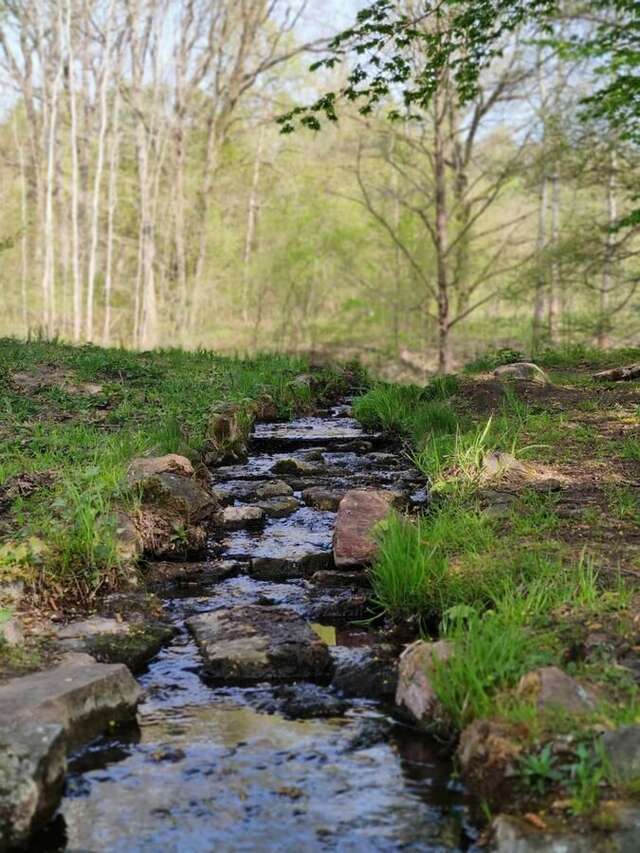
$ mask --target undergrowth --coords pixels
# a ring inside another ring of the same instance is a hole
[[[19,576],[38,587],[46,596],[93,595],[103,584],[117,584],[119,568],[115,540],[118,507],[133,508],[137,498],[123,487],[128,460],[137,455],[179,453],[195,460],[206,441],[211,412],[222,402],[238,404],[248,417],[255,401],[267,401],[282,418],[310,408],[318,394],[346,392],[345,371],[329,367],[313,374],[313,383],[296,379],[310,370],[306,359],[270,354],[249,359],[227,358],[205,351],[190,353],[174,350],[140,353],[91,346],[73,347],[53,343],[0,340],[0,506],[4,506],[4,543],[0,548],[0,577]],[[349,379],[363,384],[365,377],[351,370]]]

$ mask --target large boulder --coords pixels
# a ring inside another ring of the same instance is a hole
[[[602,737],[603,750],[613,773],[617,780],[625,784],[637,782],[640,778],[640,726],[626,726],[605,733]]]
[[[158,475],[170,473],[185,477],[193,477],[196,473],[190,460],[183,456],[176,454],[167,454],[160,457],[143,457],[135,458],[130,462],[128,476],[131,483],[141,482]]]
[[[545,373],[536,364],[529,362],[517,362],[497,367],[494,371],[494,375],[497,379],[506,380],[532,382],[537,382],[543,384],[548,383],[548,379]]]
[[[595,710],[597,703],[595,696],[578,682],[556,666],[546,666],[528,673],[520,680],[517,690],[518,695],[535,703],[540,710],[559,709],[572,713],[587,713]]]
[[[204,675],[213,680],[232,683],[248,683],[266,680],[283,681],[298,679],[319,680],[326,676],[331,664],[328,648],[303,618],[293,611],[284,608],[249,605],[229,608],[192,617],[187,623],[196,640],[204,661]]]
[[[523,748],[517,733],[512,726],[489,720],[475,720],[462,732],[456,755],[463,778],[475,794],[491,805],[498,804],[513,794],[511,788],[519,770],[519,762]]]
[[[211,413],[207,429],[205,460],[207,464],[211,464],[236,461],[244,456],[246,452],[246,445],[249,435],[253,417],[247,407],[239,403],[219,403]]]
[[[406,648],[400,657],[398,672],[398,680],[395,699],[397,707],[416,724],[424,729],[440,725],[443,721],[443,711],[432,683],[432,676],[435,662],[444,662],[452,655],[454,648],[452,642],[440,641],[433,643],[417,640]]]
[[[115,537],[117,554],[122,564],[127,565],[135,565],[142,554],[144,549],[144,544],[143,539],[134,522],[130,515],[120,509],[114,513],[115,523]]]
[[[137,485],[140,489],[145,503],[171,510],[188,520],[196,522],[207,518],[217,509],[217,504],[212,495],[201,486],[194,477],[195,472],[192,463],[185,457],[174,454],[169,454],[162,457],[144,457],[133,459],[129,464],[128,479],[130,485]]]
[[[609,801],[602,802],[595,814],[590,816],[591,825],[602,827],[605,831],[592,829],[588,831],[576,821],[572,827],[565,819],[545,812],[542,826],[537,826],[525,817],[510,815],[499,815],[492,823],[493,842],[489,849],[496,853],[615,853],[633,853],[640,849],[640,808],[632,801]]]
[[[66,750],[63,730],[60,725],[27,723],[0,729],[0,850],[14,849],[25,844],[34,830],[49,819],[57,807],[61,797],[66,767]]]
[[[142,505],[136,520],[136,526],[142,537],[144,551],[158,559],[183,557],[196,553],[204,547],[207,533],[202,525],[219,507],[217,499],[196,480],[192,463],[187,459],[172,453],[162,457],[145,457],[131,460],[128,477],[130,485],[138,488],[142,498]]]
[[[340,501],[337,515],[333,542],[334,560],[337,568],[346,568],[371,563],[375,558],[378,548],[375,533],[376,525],[388,518],[395,496],[389,492],[377,490],[351,490]]]
[[[112,723],[120,723],[134,718],[137,706],[142,694],[141,689],[124,664],[100,664],[86,654],[70,654],[57,666],[48,670],[13,679],[0,686],[0,727],[9,727],[17,720],[39,724],[55,724],[63,728],[68,744],[72,747],[87,742],[108,729]]]

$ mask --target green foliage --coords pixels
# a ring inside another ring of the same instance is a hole
[[[6,370],[0,381],[0,408],[6,428],[0,434],[0,486],[22,476],[32,477],[36,486],[24,496],[17,494],[10,507],[14,533],[0,553],[0,572],[20,576],[50,592],[92,595],[103,584],[113,581],[120,569],[116,548],[116,508],[134,508],[137,498],[125,489],[125,469],[132,456],[176,452],[194,457],[205,443],[211,413],[221,401],[240,403],[250,424],[253,402],[267,397],[283,416],[310,406],[314,395],[346,387],[344,371],[330,367],[314,374],[314,387],[295,378],[309,369],[306,359],[276,355],[244,359],[225,358],[208,352],[188,353],[176,350],[140,354],[92,346],[74,347],[44,342],[21,343],[0,339],[0,358]],[[13,374],[24,374],[33,383],[24,390],[10,380]],[[81,386],[86,382],[103,386],[99,393],[85,393]]]
[[[455,431],[458,419],[445,399],[456,386],[452,381],[443,378],[440,383],[431,385],[424,389],[409,385],[380,384],[371,389],[367,394],[354,400],[353,407],[354,416],[368,429],[377,429],[411,439],[414,445],[419,446],[426,440],[427,436],[446,434]]]
[[[496,369],[497,367],[521,361],[526,360],[525,356],[519,351],[509,347],[495,350],[490,349],[483,355],[477,357],[472,361],[465,365],[464,372],[470,374],[489,372]]]
[[[497,610],[481,614],[476,614],[462,623],[455,623],[446,636],[455,643],[454,653],[447,661],[434,663],[432,684],[449,720],[460,730],[474,719],[489,716],[496,709],[495,693],[515,686],[522,676],[535,667],[552,663],[555,658],[553,650],[545,645],[544,639],[540,634],[533,643],[532,637],[519,621],[514,621]]]
[[[311,66],[312,70],[323,68],[331,69],[352,55],[356,61],[340,91],[326,93],[308,107],[297,107],[278,118],[283,133],[291,133],[298,122],[309,129],[320,130],[322,120],[337,122],[337,102],[341,99],[360,103],[359,114],[369,115],[392,94],[400,90],[405,109],[409,112],[427,107],[441,82],[444,70],[449,71],[463,103],[477,95],[480,73],[501,50],[500,39],[531,18],[543,20],[556,8],[554,0],[472,0],[463,4],[452,0],[440,5],[426,4],[422,12],[414,17],[392,0],[377,0],[358,12],[353,26],[339,34],[329,43],[329,55]],[[417,50],[424,59],[417,67],[413,59]],[[394,108],[389,115],[394,119],[400,117],[400,111]]]
[[[546,744],[538,751],[527,754],[521,760],[518,771],[526,783],[534,792],[541,796],[545,794],[550,786],[559,781],[562,777],[556,766],[556,760],[550,744]]]
[[[569,793],[572,814],[578,816],[592,811],[598,803],[600,786],[606,777],[606,769],[601,753],[591,740],[578,742],[569,761],[561,762],[553,752],[551,744],[547,743],[537,751],[529,753],[522,758],[519,765],[519,774],[536,795],[543,796],[554,786],[562,787]]]

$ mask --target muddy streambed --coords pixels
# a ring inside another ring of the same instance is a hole
[[[469,816],[469,802],[439,744],[392,719],[388,701],[345,697],[344,692],[326,685],[259,684],[246,687],[207,684],[201,677],[202,660],[184,621],[192,615],[238,604],[283,605],[303,615],[338,655],[356,654],[378,639],[361,621],[366,615],[366,593],[361,588],[331,585],[331,544],[335,512],[306,505],[301,495],[310,487],[340,490],[370,486],[400,490],[411,504],[425,500],[424,485],[404,457],[384,447],[378,437],[365,435],[342,405],[318,417],[256,427],[248,462],[212,471],[215,488],[235,505],[256,503],[256,488],[277,478],[272,469],[282,460],[299,507],[284,517],[269,518],[261,528],[211,533],[210,564],[233,561],[238,571],[218,583],[204,572],[195,584],[164,588],[162,595],[177,632],[174,641],[161,651],[139,680],[146,693],[135,728],[98,740],[72,757],[63,803],[53,823],[34,840],[32,850],[119,851],[312,851],[467,850],[475,835]]]

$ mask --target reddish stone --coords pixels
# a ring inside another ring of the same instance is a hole
[[[385,520],[389,515],[394,497],[391,493],[383,491],[352,490],[342,498],[339,505],[333,543],[335,564],[337,568],[344,568],[371,563],[376,556],[377,546],[374,529],[378,523]]]

